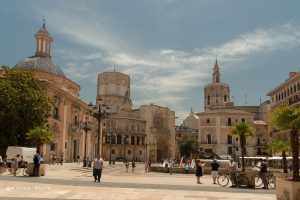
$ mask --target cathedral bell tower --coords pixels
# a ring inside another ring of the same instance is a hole
[[[35,34],[36,42],[36,49],[35,56],[46,57],[51,57],[50,51],[50,47],[53,40],[49,33],[48,32],[45,23],[45,19],[43,19],[43,25],[41,29]]]
[[[212,83],[206,85],[204,89],[204,97],[205,97],[204,101],[205,103],[204,110],[207,111],[211,108],[218,108],[225,107],[226,103],[230,102],[230,90],[229,85],[225,83],[221,83],[221,81],[220,76],[221,78],[220,69],[216,58],[216,61],[213,70]]]

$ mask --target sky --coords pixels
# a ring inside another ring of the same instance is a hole
[[[42,0],[38,1],[0,0],[0,65],[7,65],[12,67],[23,58],[34,55],[36,46],[34,35],[42,26],[44,15],[47,28],[53,39],[51,54],[54,61],[64,72],[67,77],[81,86],[80,97],[83,101],[95,103],[98,73],[115,70],[127,74],[131,77],[131,98],[135,108],[152,103],[169,108],[175,112],[178,124],[188,116],[192,108],[194,112],[202,112],[204,108],[204,86],[212,81],[213,66],[217,57],[221,73],[221,81],[229,84],[231,99],[235,105],[256,105],[270,98],[265,94],[286,80],[290,71],[299,71],[300,63],[300,0],[294,0],[285,1],[279,0],[253,0],[249,1],[233,0],[87,0]]]

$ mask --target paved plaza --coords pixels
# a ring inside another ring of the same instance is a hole
[[[131,169],[126,173],[123,163],[117,163],[114,165],[109,165],[105,161],[105,166],[100,183],[93,181],[92,172],[91,168],[87,169],[82,167],[82,163],[79,165],[75,163],[65,163],[63,166],[59,165],[47,165],[46,175],[42,177],[26,177],[19,174],[15,177],[10,175],[6,172],[0,175],[0,199],[11,200],[20,199],[24,200],[47,199],[103,199],[108,200],[112,199],[129,200],[206,200],[208,199],[213,200],[271,200],[276,199],[275,194],[275,190],[229,188],[223,188],[217,185],[212,184],[212,179],[210,175],[205,175],[202,180],[203,184],[196,184],[196,179],[194,174],[175,174],[171,175],[166,173],[158,173],[152,172],[144,174],[144,164],[137,164],[135,172],[131,172]]]

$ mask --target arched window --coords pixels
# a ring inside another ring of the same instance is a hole
[[[210,96],[208,96],[207,99],[207,104],[210,105]]]
[[[112,152],[110,153],[115,154],[115,149],[112,149]]]
[[[131,150],[128,150],[127,153],[129,156],[131,154]]]
[[[138,135],[137,140],[137,145],[140,145],[140,137]]]

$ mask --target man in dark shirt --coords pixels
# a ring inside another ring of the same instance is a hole
[[[219,164],[218,164],[216,159],[215,158],[211,164],[211,167],[213,180],[213,184],[216,184],[216,179],[218,176],[218,172]]]
[[[259,173],[263,183],[264,187],[264,189],[268,189],[268,185],[267,174],[267,164],[262,158],[261,160],[260,171]]]

